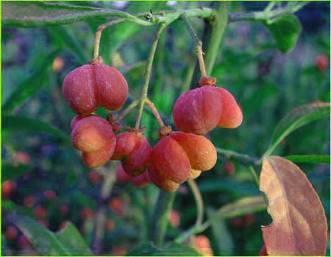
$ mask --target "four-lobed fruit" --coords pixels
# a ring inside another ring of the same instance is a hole
[[[190,133],[181,132],[171,132],[169,135],[163,136],[157,144],[153,148],[151,156],[151,162],[149,168],[148,167],[149,176],[152,182],[165,191],[175,191],[179,186],[190,178],[195,178],[200,175],[200,172],[210,170],[216,164],[217,156],[216,150],[214,146],[206,137]]]
[[[88,115],[95,111],[98,106],[111,110],[117,110],[123,105],[127,98],[128,94],[128,86],[124,77],[116,68],[100,63],[93,63],[80,66],[69,73],[65,78],[63,84],[63,93],[64,97],[68,102],[71,108],[77,113],[82,116]]]
[[[123,132],[116,136],[116,145],[114,153],[111,158],[113,160],[121,160],[122,165],[127,174],[131,176],[137,176],[141,174],[146,170],[149,163],[152,148],[145,137],[142,132],[136,131],[131,131],[127,132]]]
[[[176,128],[182,131],[203,135],[207,133],[216,127],[229,128],[236,128],[242,123],[243,117],[241,109],[233,96],[229,91],[224,88],[216,87],[213,80],[203,79],[203,78],[199,81],[206,84],[200,84],[201,86],[184,93],[176,100],[173,110],[173,117]]]
[[[106,120],[101,118],[93,115],[88,117],[80,118],[75,117],[71,123],[72,127],[72,131],[71,136],[72,142],[75,148],[83,152],[82,156],[84,162],[87,166],[92,168],[104,165],[105,163],[109,161],[115,149],[116,142],[116,138],[113,132],[112,127]]]

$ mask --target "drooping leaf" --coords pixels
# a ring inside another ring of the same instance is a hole
[[[286,14],[265,23],[264,24],[270,31],[274,39],[279,50],[283,52],[283,53],[287,53],[291,51],[295,46],[302,29],[301,24],[299,20],[295,15],[291,14]]]
[[[31,243],[37,252],[42,255],[61,256],[73,256],[63,245],[57,238],[54,233],[48,230],[40,224],[33,219],[22,215],[15,214],[11,214],[9,217],[12,222],[17,226],[28,239]]]
[[[264,192],[268,198],[268,211],[274,221],[270,225],[262,227],[263,237],[267,251],[269,255],[325,255],[327,240],[327,222],[322,204],[316,192],[304,173],[300,169],[300,168],[291,162],[283,158],[276,156],[272,156],[264,158],[260,179],[260,190]]]
[[[295,108],[282,119],[277,126],[274,131],[272,138],[271,146],[268,149],[265,154],[270,155],[284,138],[286,137],[295,130],[305,125],[317,120],[324,118],[330,118],[330,103],[322,102],[316,102],[314,103],[308,104]]]
[[[32,169],[32,167],[28,165],[22,165],[22,164],[15,166],[9,163],[2,163],[2,169],[1,178],[2,182],[8,180],[13,180],[21,176]]]
[[[83,255],[91,256],[93,254],[92,253],[87,244],[75,226],[70,222],[66,222],[66,223],[63,229],[56,233],[56,236],[61,243],[62,243],[65,248],[74,255],[78,255],[82,256]]]
[[[131,251],[126,255],[129,256],[202,256],[197,251],[190,247],[185,245],[176,243],[172,243],[163,248],[159,248],[157,247],[152,243],[144,243]]]
[[[49,124],[40,120],[21,116],[5,115],[3,118],[3,129],[11,132],[14,131],[23,131],[31,133],[44,133],[57,139],[64,143],[69,143],[69,136],[65,133],[57,128],[56,128]]]
[[[121,11],[84,6],[60,3],[52,3],[37,1],[39,2],[4,2],[2,9],[2,20],[5,25],[28,27],[53,25],[62,24],[66,24],[89,19],[101,17],[124,18],[129,18],[133,19],[139,23],[149,25],[149,23]]]
[[[330,155],[290,155],[283,157],[293,162],[298,163],[303,163],[322,164],[330,164]]]
[[[30,97],[40,90],[40,88],[49,84],[48,77],[51,69],[52,63],[54,59],[58,52],[59,51],[52,51],[49,55],[45,56],[43,62],[37,67],[33,67],[35,68],[32,74],[18,86],[3,105],[3,109],[6,114],[11,112],[20,106]]]
[[[226,255],[230,256],[233,255],[233,251],[234,247],[232,237],[226,226],[226,224],[224,220],[217,212],[212,210],[208,210],[208,217],[210,222],[213,235],[217,245],[218,254],[216,255]]]
[[[235,202],[222,206],[221,208],[217,210],[217,213],[220,217],[225,218],[230,218],[243,215],[252,213],[260,211],[265,209],[266,207],[265,199],[261,196],[255,196],[251,197],[244,197],[240,199]]]

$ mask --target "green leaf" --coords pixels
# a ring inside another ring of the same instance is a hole
[[[69,143],[69,135],[47,123],[39,120],[22,116],[5,115],[3,118],[3,128],[4,130],[8,130],[9,132],[16,131],[22,131],[34,133],[44,133],[57,139],[64,143]]]
[[[13,201],[9,200],[3,200],[2,202],[2,206],[3,210],[11,212],[13,212],[24,215],[30,216],[34,213],[32,213],[32,209],[17,205]]]
[[[75,226],[70,222],[66,222],[64,228],[58,232],[57,231],[56,236],[60,242],[64,245],[68,252],[71,252],[72,255],[85,255],[89,256],[93,255],[87,244]]]
[[[29,240],[35,249],[38,253],[44,255],[70,256],[71,254],[63,245],[58,239],[55,234],[45,228],[40,224],[33,219],[22,215],[14,214],[10,214],[9,218],[22,232]]]
[[[324,164],[330,164],[330,155],[289,155],[283,157],[295,163],[306,163],[319,164],[323,163]]]
[[[2,169],[1,178],[2,182],[8,180],[13,180],[21,176],[32,169],[32,167],[28,165],[17,165],[15,166],[11,164],[7,163],[2,163]]]
[[[279,123],[275,129],[273,134],[272,139],[271,145],[266,152],[265,155],[270,155],[284,138],[286,137],[295,130],[305,125],[317,120],[324,118],[330,118],[330,103],[322,102],[313,102],[315,103],[308,104],[298,107],[294,109],[283,118]]]
[[[69,31],[67,27],[61,26],[56,26],[49,28],[48,32],[53,39],[58,45],[59,48],[67,48],[71,50],[73,54],[75,54],[80,64],[81,63],[87,63],[89,59],[86,53],[87,52],[83,50],[83,47],[76,37],[73,36],[71,31]]]
[[[82,6],[69,4],[44,2],[39,1],[37,2],[4,2],[2,6],[2,20],[5,25],[20,26],[26,27],[43,26],[62,24],[66,24],[84,20],[104,17],[111,18],[109,17],[128,18],[142,24],[149,25],[151,24],[141,19],[136,18],[130,14],[120,11],[108,9],[97,8],[86,6]]]
[[[47,85],[49,82],[48,78],[52,63],[54,59],[58,52],[59,51],[53,51],[47,56],[43,57],[43,61],[38,67],[34,67],[34,73],[21,83],[10,96],[4,104],[3,109],[5,113],[9,113],[17,108],[22,104],[30,97],[36,93],[42,86]]]
[[[208,210],[208,215],[214,239],[216,242],[218,253],[217,255],[229,255],[229,256],[233,255],[233,251],[234,247],[232,237],[226,226],[224,219],[218,215],[218,213],[212,210]]]
[[[291,14],[288,14],[281,16],[274,19],[263,24],[269,29],[275,41],[277,46],[283,53],[287,53],[292,50],[295,46],[302,29],[301,24],[297,17],[295,15]]]
[[[266,204],[265,199],[261,196],[256,196],[252,197],[244,197],[232,203],[226,204],[216,211],[218,215],[223,218],[230,218],[256,212],[266,209]]]
[[[126,255],[129,256],[202,256],[197,251],[190,247],[185,245],[174,243],[172,243],[163,248],[162,249],[157,247],[152,243],[144,243],[131,251]]]

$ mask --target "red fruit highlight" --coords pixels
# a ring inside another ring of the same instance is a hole
[[[12,226],[8,226],[5,232],[5,235],[6,239],[10,241],[11,240],[15,240],[18,234],[18,232],[16,228],[17,227]]]
[[[101,106],[111,110],[119,109],[124,103],[128,94],[128,86],[126,81],[122,74],[115,68],[101,63],[96,63],[92,64],[87,64],[79,67],[69,73],[65,78],[63,84],[63,93],[64,97],[68,102],[71,108],[77,113],[84,116],[93,113],[97,107]]]
[[[316,56],[315,61],[315,66],[322,72],[323,72],[328,69],[329,60],[327,56],[323,54]]]
[[[221,115],[217,126],[224,128],[235,128],[241,125],[243,118],[242,112],[240,108],[232,94],[230,92],[223,88],[218,88],[214,87],[220,92],[221,96],[221,100],[223,104],[223,106],[222,115]]]
[[[149,163],[152,148],[149,144],[147,140],[141,132],[134,131],[132,132],[125,132],[118,135],[116,140],[116,144],[115,151],[112,157],[113,160],[121,160],[124,169],[128,175],[133,176],[137,176],[143,173],[146,169]]]
[[[15,193],[16,189],[16,183],[10,180],[9,180],[2,182],[2,196],[5,198],[9,198]]]
[[[111,143],[115,144],[115,137],[113,133],[111,125],[104,119],[96,116],[89,116],[74,122],[74,127],[71,134],[72,142],[75,148],[82,151],[86,152],[90,152],[97,151],[101,149],[107,145],[107,143]]]
[[[219,95],[216,91],[214,86],[204,86],[189,91],[183,94],[177,99],[173,109],[173,116],[174,122],[177,128],[178,129],[185,132],[189,132],[197,134],[205,134],[216,127],[218,123],[222,113],[222,103]]]
[[[204,256],[213,256],[213,253],[209,239],[209,238],[204,235],[198,235],[192,237],[191,242],[192,247],[202,254]]]

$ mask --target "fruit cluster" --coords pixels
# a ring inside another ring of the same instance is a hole
[[[77,68],[65,77],[63,85],[63,95],[77,115],[71,122],[71,138],[74,147],[82,152],[82,159],[87,166],[92,168],[104,165],[110,160],[122,161],[116,172],[118,182],[131,182],[137,186],[142,186],[152,182],[160,188],[167,191],[174,191],[183,183],[191,178],[196,178],[203,172],[213,168],[217,160],[216,150],[211,141],[204,136],[215,127],[234,128],[240,125],[242,121],[242,113],[233,96],[227,90],[215,86],[215,79],[203,76],[199,83],[200,87],[186,92],[177,99],[173,111],[174,122],[179,131],[172,131],[170,127],[164,126],[159,131],[160,139],[153,148],[142,132],[136,128],[116,134],[119,125],[114,122],[97,116],[93,113],[98,107],[103,107],[109,110],[118,110],[124,104],[128,94],[128,86],[124,77],[117,69],[104,64],[99,60]]]

